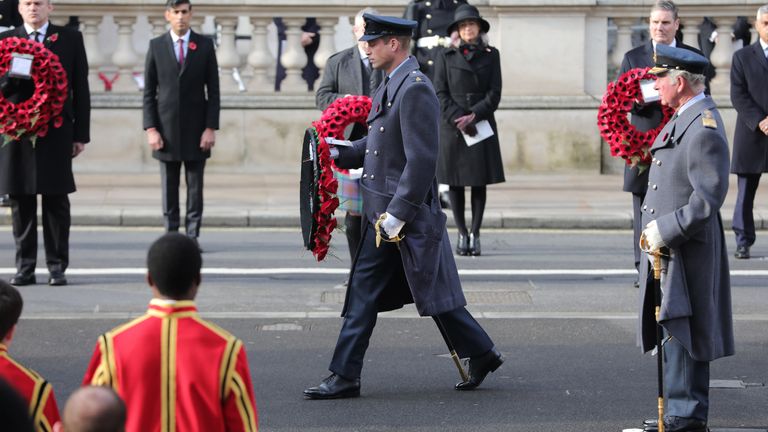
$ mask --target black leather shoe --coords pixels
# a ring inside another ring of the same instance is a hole
[[[56,272],[52,272],[49,277],[48,284],[51,286],[64,286],[68,283],[66,278],[63,273]]]
[[[709,432],[706,422],[701,420],[681,417],[672,416],[665,418],[665,432]],[[644,432],[658,432],[658,423],[657,419],[650,419],[643,422]]]
[[[348,380],[334,373],[322,381],[318,386],[309,388],[304,391],[304,397],[308,399],[332,399],[360,397],[360,378],[353,380]]]
[[[486,353],[480,356],[470,358],[469,363],[469,380],[455,384],[455,390],[470,390],[474,389],[480,385],[488,374],[496,370],[504,361],[502,354],[494,347]]]
[[[2,195],[0,195],[0,207],[9,207],[10,205],[10,199],[8,195],[4,194]]]
[[[639,288],[640,286],[639,279],[635,279],[633,282],[633,288]]]
[[[481,248],[479,235],[476,235],[472,232],[469,236],[469,246],[468,251],[470,255],[475,256],[481,256]]]
[[[36,284],[36,278],[33,272],[28,274],[19,272],[9,280],[10,284],[16,286],[24,286],[34,284]]]
[[[459,232],[456,249],[456,253],[461,256],[466,256],[469,252],[469,243],[467,235],[460,233]]]
[[[750,257],[750,250],[749,246],[737,246],[737,248],[733,256],[737,259],[749,259]]]

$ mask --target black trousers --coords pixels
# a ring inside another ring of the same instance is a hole
[[[181,165],[184,164],[185,178],[187,189],[185,223],[186,236],[197,238],[201,227],[203,208],[203,185],[205,160],[200,161],[160,161],[164,223],[167,232],[179,231],[180,223],[179,192]]]
[[[756,235],[753,214],[753,205],[761,174],[737,174],[737,184],[738,188],[737,199],[734,209],[732,228],[735,234],[737,246],[745,246],[749,247],[753,245],[756,239]]]
[[[66,193],[59,195],[42,195],[42,213],[43,235],[47,269],[52,273],[64,273],[68,266],[69,260],[69,238],[71,222],[70,207],[70,202]],[[12,216],[13,234],[16,247],[16,254],[15,258],[17,273],[32,274],[36,268],[38,242],[37,237],[37,195],[12,195],[10,197]]]
[[[369,340],[377,320],[378,300],[393,282],[404,279],[400,254],[396,246],[390,243],[382,243],[381,248],[376,248],[374,227],[368,222],[361,240],[361,244],[348,287],[347,305],[346,312],[329,370],[347,379],[354,379],[360,377],[365,353],[369,344]],[[440,321],[459,356],[463,358],[477,356],[485,353],[493,347],[493,342],[484,330],[463,306],[454,310],[433,317]]]

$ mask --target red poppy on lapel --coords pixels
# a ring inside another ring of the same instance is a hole
[[[54,34],[50,36],[45,40],[52,43],[53,43],[57,41],[58,39],[58,33],[54,33]]]
[[[196,50],[197,46],[195,42],[190,41],[188,45],[188,48],[191,50]]]

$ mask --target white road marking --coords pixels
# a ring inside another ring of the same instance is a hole
[[[496,269],[460,269],[459,274],[463,276],[632,276],[636,274],[636,270],[630,269]],[[345,268],[243,268],[209,267],[203,268],[202,273],[206,275],[232,275],[237,276],[260,275],[344,275],[349,273],[349,269]],[[146,268],[138,267],[119,267],[115,268],[69,268],[66,275],[91,276],[108,276],[141,275],[146,274]],[[731,276],[746,277],[768,277],[768,270],[731,270]],[[0,275],[15,274],[15,268],[0,268]],[[47,271],[43,269],[38,269],[35,274],[42,275],[47,275]]]

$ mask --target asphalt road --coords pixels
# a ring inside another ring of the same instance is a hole
[[[381,315],[366,358],[361,399],[333,401],[303,401],[301,390],[324,379],[340,325],[339,312],[344,290],[338,286],[349,263],[341,235],[337,240],[336,256],[319,263],[300,247],[299,233],[291,230],[207,230],[202,238],[205,272],[198,305],[204,315],[245,340],[256,392],[262,431],[280,431],[617,431],[639,425],[640,420],[655,416],[655,358],[641,354],[635,343],[637,290],[632,287],[630,231],[488,231],[483,234],[484,255],[478,258],[456,257],[471,309],[507,358],[505,364],[475,392],[460,393],[451,389],[459,377],[431,320],[418,317],[412,307]],[[18,360],[36,369],[53,383],[60,405],[79,384],[98,334],[144,312],[150,294],[142,277],[146,248],[161,232],[157,230],[76,229],[72,232],[70,286],[55,289],[42,284],[22,288],[26,308],[10,353]],[[712,363],[712,380],[726,380],[725,385],[744,384],[744,388],[712,388],[710,425],[716,428],[768,428],[768,367],[768,308],[766,260],[768,249],[759,239],[752,261],[731,261],[737,355]],[[13,244],[9,230],[0,231],[0,277],[8,277],[13,263]]]

